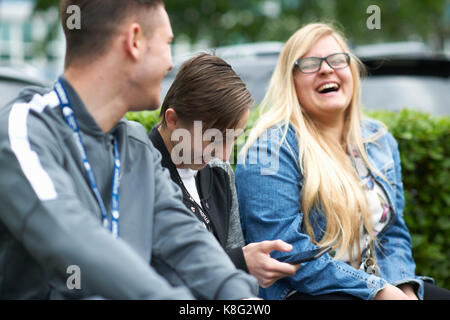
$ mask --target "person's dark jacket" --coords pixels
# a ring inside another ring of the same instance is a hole
[[[207,215],[211,222],[211,231],[237,268],[248,272],[242,248],[245,245],[241,227],[238,209],[233,170],[229,164],[223,162],[218,159],[214,159],[204,168],[198,171],[196,178],[196,183],[203,210]],[[162,158],[161,162],[162,166],[168,169],[172,180],[180,186],[180,188],[185,189],[169,153],[159,132],[156,125],[148,135],[155,148],[160,151]],[[183,192],[183,201],[188,208],[197,213],[187,192]]]

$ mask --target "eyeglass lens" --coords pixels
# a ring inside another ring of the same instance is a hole
[[[349,56],[344,53],[336,53],[323,58],[318,57],[314,57],[302,58],[297,61],[297,65],[299,66],[300,71],[306,73],[310,73],[317,72],[321,67],[323,61],[326,61],[331,68],[336,69],[342,68],[347,66],[349,61]]]

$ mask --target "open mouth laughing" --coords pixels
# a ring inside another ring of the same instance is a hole
[[[322,83],[316,90],[317,92],[321,94],[325,94],[333,92],[337,92],[340,88],[340,85],[336,82],[325,82],[327,83]]]

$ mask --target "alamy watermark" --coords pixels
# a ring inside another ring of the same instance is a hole
[[[381,10],[379,6],[375,5],[371,5],[367,8],[366,13],[370,15],[366,21],[366,25],[369,30],[375,30],[373,29],[380,30],[381,28]]]
[[[66,12],[69,16],[66,20],[66,26],[68,30],[80,30],[81,28],[81,10],[79,6],[77,5],[70,5],[69,7],[68,5]]]
[[[81,270],[79,266],[75,265],[71,265],[67,267],[66,273],[71,275],[67,278],[66,285],[69,290],[73,290],[75,289],[80,290],[81,288]]]
[[[245,164],[259,164],[261,168],[260,173],[264,175],[276,174],[279,166],[279,154],[278,150],[280,146],[280,134],[277,129],[267,130],[258,138],[258,148],[251,148],[248,153],[248,157],[245,159],[240,155],[236,157],[235,152],[240,150],[248,137],[248,131],[244,133],[244,129],[227,129],[223,132],[214,128],[210,128],[203,130],[203,121],[194,121],[193,127],[189,130],[181,128],[173,130],[170,138],[173,146],[171,153],[171,158],[175,165],[200,165],[205,164],[214,158],[218,158],[224,161],[228,161],[233,165],[236,158],[238,163]],[[237,140],[238,142],[236,151],[234,147]]]
[[[66,12],[69,16],[66,20],[66,26],[68,30],[81,30],[81,8],[77,5],[71,5],[67,7]],[[369,30],[375,30],[373,29],[381,30],[381,8],[377,5],[371,5],[366,8],[366,13],[371,15],[366,19],[366,25]]]
[[[71,5],[67,7],[66,12],[69,16],[66,20],[66,26],[68,30],[81,30],[81,8],[77,5]],[[366,19],[366,25],[369,30],[375,30],[373,29],[381,30],[381,8],[377,5],[371,5],[366,8],[366,13],[371,15]]]

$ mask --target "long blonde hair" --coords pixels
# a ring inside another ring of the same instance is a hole
[[[299,102],[294,85],[293,67],[296,60],[304,55],[321,37],[331,35],[345,51],[351,54],[350,67],[353,79],[353,94],[350,104],[346,110],[343,140],[346,145],[358,151],[366,165],[373,170],[366,155],[360,127],[362,119],[360,100],[360,74],[363,69],[362,63],[350,51],[343,36],[330,25],[321,23],[313,23],[300,28],[286,43],[280,54],[277,65],[271,78],[268,90],[260,106],[261,115],[243,148],[244,160],[249,148],[268,128],[280,124],[284,125],[284,141],[290,123],[295,129],[299,147],[299,163],[304,179],[301,201],[305,230],[315,244],[322,246],[332,245],[337,251],[336,259],[348,252],[352,263],[354,248],[358,253],[356,263],[360,264],[361,249],[360,244],[360,232],[361,222],[373,241],[373,226],[364,192],[359,178],[346,153],[346,148],[330,141],[319,129],[302,108]],[[326,215],[327,227],[319,243],[316,239],[309,217],[313,209],[319,207]],[[372,248],[372,258],[375,259]]]

